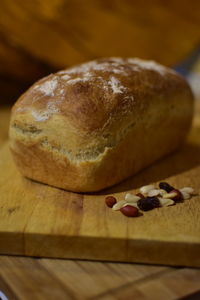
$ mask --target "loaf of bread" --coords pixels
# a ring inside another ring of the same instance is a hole
[[[176,149],[182,144],[191,124],[193,112],[193,97],[190,87],[182,77],[172,70],[156,63],[135,58],[105,58],[86,63],[50,75],[38,81],[23,94],[13,107],[10,128],[10,147],[18,168],[23,175],[36,181],[75,192],[88,192],[97,191],[115,184],[136,173]]]

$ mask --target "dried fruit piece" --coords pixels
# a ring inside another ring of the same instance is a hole
[[[113,196],[108,196],[105,198],[105,202],[108,207],[112,208],[117,202],[116,198]]]
[[[143,186],[140,188],[140,192],[143,194],[146,194],[151,190],[155,189],[155,186],[153,185],[145,185],[147,186]]]
[[[136,202],[141,198],[138,196],[134,195],[130,193],[127,193],[125,196],[125,200],[131,202]]]
[[[138,200],[137,204],[139,208],[140,209],[144,211],[152,210],[152,209],[160,206],[160,202],[158,198],[156,197],[148,197]]]
[[[127,205],[125,206],[124,206],[120,209],[121,213],[128,217],[137,217],[138,215],[138,210],[137,208],[132,206],[133,205]]]
[[[125,203],[126,205],[127,201],[123,200],[122,200],[120,201],[119,201],[115,204],[114,205],[112,208],[114,210],[120,210],[120,208],[122,208]]]
[[[180,189],[181,194],[183,192],[185,192],[189,194],[194,194],[194,189],[190,187],[184,187]]]
[[[170,192],[175,188],[173,187],[169,184],[166,182],[160,182],[159,185],[160,189],[162,189],[169,193]]]
[[[182,195],[184,200],[187,200],[191,198],[191,195],[189,193],[182,191],[184,192],[181,192]]]
[[[175,202],[171,199],[159,198],[160,204],[162,207],[170,206],[175,204]]]

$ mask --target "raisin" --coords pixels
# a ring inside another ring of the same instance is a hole
[[[173,188],[171,185],[166,182],[160,182],[159,184],[159,188],[164,190],[169,193],[173,190],[174,190],[174,186]]]
[[[152,210],[153,209],[160,206],[160,202],[158,198],[154,196],[155,197],[148,197],[140,199],[137,202],[137,204],[139,208],[140,209],[144,211]]]

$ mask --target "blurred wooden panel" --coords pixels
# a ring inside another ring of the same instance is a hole
[[[31,56],[26,52],[23,51],[23,48],[18,48],[10,43],[1,36],[0,37],[0,75],[4,77],[4,78],[9,77],[15,78],[16,80],[24,82],[30,82],[30,80],[35,80],[42,75],[48,74],[51,68],[46,64]],[[28,73],[28,78],[27,76]]]
[[[31,83],[48,72],[98,57],[107,56],[136,56],[148,59],[154,59],[166,65],[172,65],[180,61],[190,53],[198,44],[200,40],[200,20],[199,16],[200,6],[199,0],[193,0],[189,2],[185,0],[164,1],[160,0],[145,1],[123,0],[40,0],[31,1],[15,0],[1,0],[0,5],[0,76],[15,78],[20,81]]]
[[[175,63],[186,55],[196,46],[200,39],[200,32],[199,28],[200,22],[199,14],[200,2],[196,0],[187,1],[183,0],[167,1],[154,0],[148,2],[143,0],[137,1],[101,0],[38,0],[34,1],[12,0],[1,0],[0,16],[1,34],[9,41],[21,47],[34,56],[39,58],[57,67],[74,64],[98,56],[116,55],[129,56],[138,56],[160,60],[162,63],[169,64]]]
[[[13,103],[20,95],[24,91],[28,88],[28,86],[39,78],[44,76],[48,74],[52,71],[54,71],[54,69],[43,62],[32,56],[21,48],[15,46],[0,35],[0,92],[1,90],[0,104]]]

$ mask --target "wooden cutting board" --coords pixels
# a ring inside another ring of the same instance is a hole
[[[9,151],[8,142],[0,149],[0,254],[9,254],[33,256],[88,259],[161,264],[193,266],[200,266],[200,197],[196,196],[189,200],[171,207],[161,208],[150,211],[137,218],[127,218],[119,212],[114,212],[105,206],[104,199],[106,194],[114,194],[118,200],[122,199],[127,191],[133,192],[142,185],[160,181],[164,179],[178,188],[185,186],[191,186],[198,192],[200,187],[200,118],[197,114],[191,133],[186,144],[179,151],[148,168],[136,176],[110,189],[97,194],[87,195],[73,193],[51,187],[31,181],[22,177],[16,169]]]

